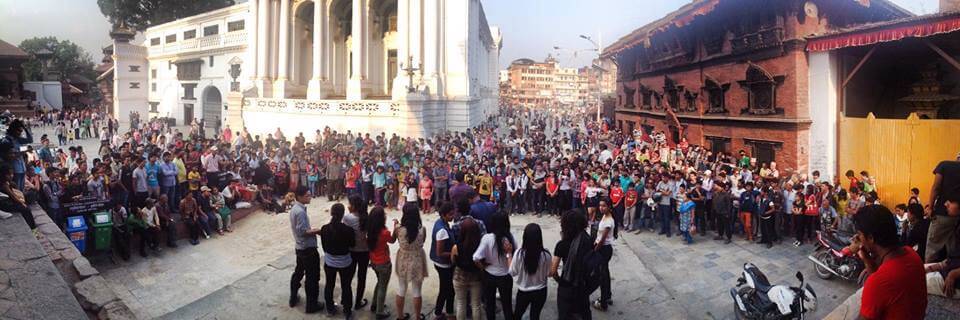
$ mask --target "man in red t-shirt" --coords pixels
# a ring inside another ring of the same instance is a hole
[[[895,222],[895,218],[888,208],[879,205],[869,205],[859,210],[853,219],[858,231],[854,241],[858,241],[862,244],[858,255],[863,260],[869,275],[862,289],[860,319],[924,319],[927,302],[927,293],[923,261],[911,247],[900,245]]]
[[[624,212],[624,206],[622,201],[624,193],[622,188],[618,181],[614,180],[614,183],[611,184],[609,195],[610,201],[610,205],[613,209],[614,215],[615,227],[613,231],[613,235],[615,238],[618,237],[618,232],[621,227],[623,222]]]
[[[625,220],[623,224],[625,225],[625,231],[630,231],[635,229],[633,224],[636,218],[636,212],[637,210],[636,205],[639,199],[639,195],[634,183],[630,182],[627,189],[624,200],[625,214]]]

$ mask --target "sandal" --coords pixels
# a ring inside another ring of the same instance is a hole
[[[397,320],[409,320],[410,318],[410,314],[408,313],[406,313],[402,316],[404,317],[397,318]]]

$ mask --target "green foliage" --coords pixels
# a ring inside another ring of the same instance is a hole
[[[234,4],[235,0],[96,0],[101,11],[113,25],[123,22],[127,26],[142,31],[149,27],[213,10],[223,8]]]
[[[58,72],[65,77],[71,75],[81,75],[93,81],[97,76],[94,71],[94,63],[89,53],[85,52],[80,46],[68,40],[61,41],[54,37],[37,37],[28,39],[22,41],[19,47],[33,56],[28,61],[23,64],[25,78],[29,81],[38,81],[42,80],[41,67],[41,61],[36,57],[36,53],[44,49],[48,50],[53,53],[49,62],[48,71]]]

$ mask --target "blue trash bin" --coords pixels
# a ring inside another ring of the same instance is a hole
[[[67,229],[66,227],[67,235],[71,241],[82,255],[85,251],[86,234],[88,229],[84,216],[79,215],[77,216],[72,216],[67,218]]]

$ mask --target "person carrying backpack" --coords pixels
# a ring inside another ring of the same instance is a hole
[[[561,239],[554,248],[550,274],[558,283],[557,300],[558,320],[579,319],[588,320],[592,319],[589,297],[599,286],[604,262],[599,253],[593,250],[593,240],[586,232],[587,223],[585,214],[578,210],[570,210],[561,217]]]

